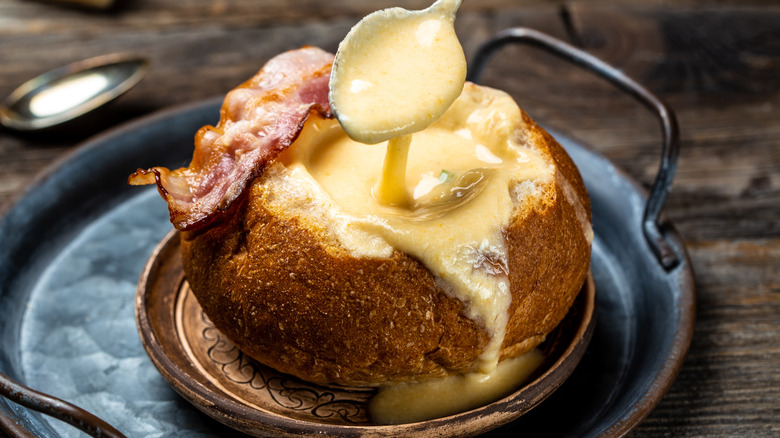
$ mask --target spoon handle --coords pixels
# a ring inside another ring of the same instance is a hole
[[[463,0],[438,0],[430,6],[430,10],[439,10],[445,14],[450,16],[454,19],[456,13],[461,5]]]

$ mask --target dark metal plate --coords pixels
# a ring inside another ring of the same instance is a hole
[[[202,125],[217,122],[220,99],[156,114],[93,139],[34,182],[0,220],[0,370],[27,385],[82,406],[129,436],[225,436],[233,432],[201,413],[176,394],[151,363],[138,337],[133,311],[137,280],[152,250],[171,228],[165,205],[154,190],[126,186],[126,176],[139,167],[163,164],[173,167],[185,165],[191,156],[193,133]],[[641,220],[646,197],[641,189],[606,160],[573,140],[556,135],[578,164],[592,198],[595,235],[592,269],[598,293],[597,310],[599,316],[590,347],[573,375],[554,395],[524,417],[497,430],[495,436],[513,433],[528,436],[577,436],[620,435],[639,423],[666,392],[681,364],[691,338],[694,313],[693,277],[687,257],[669,273],[660,266],[642,235]],[[0,410],[20,418],[25,427],[42,437],[79,436],[75,429],[0,399]],[[672,229],[667,236],[680,254],[686,254],[680,238]]]

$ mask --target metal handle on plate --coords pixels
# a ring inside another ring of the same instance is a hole
[[[672,110],[656,96],[644,87],[615,68],[593,56],[573,46],[539,31],[527,28],[518,27],[502,31],[480,46],[471,64],[468,80],[477,82],[493,54],[506,45],[512,43],[525,43],[545,50],[592,71],[634,97],[657,115],[660,121],[663,132],[663,145],[661,162],[645,206],[642,227],[645,238],[660,264],[669,271],[679,264],[680,258],[664,235],[661,219],[662,209],[673,181],[679,155],[679,130],[676,116]]]
[[[104,421],[92,414],[70,403],[27,387],[13,380],[0,371],[0,395],[15,403],[40,412],[65,422],[81,430],[94,437],[119,438],[124,438],[123,434]],[[30,432],[24,429],[23,425],[14,419],[0,412],[0,431],[4,431],[13,436],[23,437],[32,436]]]

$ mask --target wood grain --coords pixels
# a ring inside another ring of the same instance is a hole
[[[523,24],[571,41],[633,76],[672,105],[678,114],[683,138],[679,170],[665,211],[685,239],[696,275],[698,294],[697,325],[690,353],[669,393],[631,436],[643,437],[780,436],[780,235],[780,7],[761,1],[745,3],[688,1],[671,8],[667,2],[576,2],[491,0],[465,3],[456,25],[468,55],[495,30]],[[63,135],[27,136],[0,130],[0,205],[21,194],[35,173],[70,151],[81,140],[117,123],[161,109],[222,94],[254,73],[266,59],[283,50],[311,43],[333,51],[350,26],[368,11],[392,5],[420,8],[428,1],[343,0],[317,1],[186,0],[119,0],[116,8],[106,13],[59,7],[35,1],[2,1],[0,9],[0,96],[4,96],[27,78],[75,60],[118,51],[139,52],[150,58],[153,66],[144,81],[110,107],[108,122]],[[651,113],[594,76],[531,48],[511,47],[492,60],[484,82],[506,89],[538,121],[585,141],[647,186],[653,180],[659,159],[660,130]]]
[[[576,3],[570,10],[570,30],[581,45],[649,86],[676,109],[681,125],[683,147],[678,174],[666,210],[686,240],[695,271],[698,294],[697,325],[688,359],[671,389],[647,420],[633,434],[637,436],[777,436],[780,432],[780,343],[780,279],[776,268],[780,258],[780,216],[777,211],[780,204],[780,92],[780,9],[690,9],[673,11],[599,9]],[[608,130],[631,130],[626,139],[637,146],[632,152],[628,143],[607,146],[604,153],[647,183],[654,163],[648,126],[633,124],[633,118],[618,120],[600,119],[597,130],[586,129],[583,133],[593,145],[617,140]]]

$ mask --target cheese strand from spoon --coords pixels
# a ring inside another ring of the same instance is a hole
[[[375,199],[382,204],[402,207],[409,207],[410,203],[410,199],[406,185],[406,173],[409,149],[411,144],[412,137],[409,133],[392,138],[388,142],[380,180],[372,192]]]

